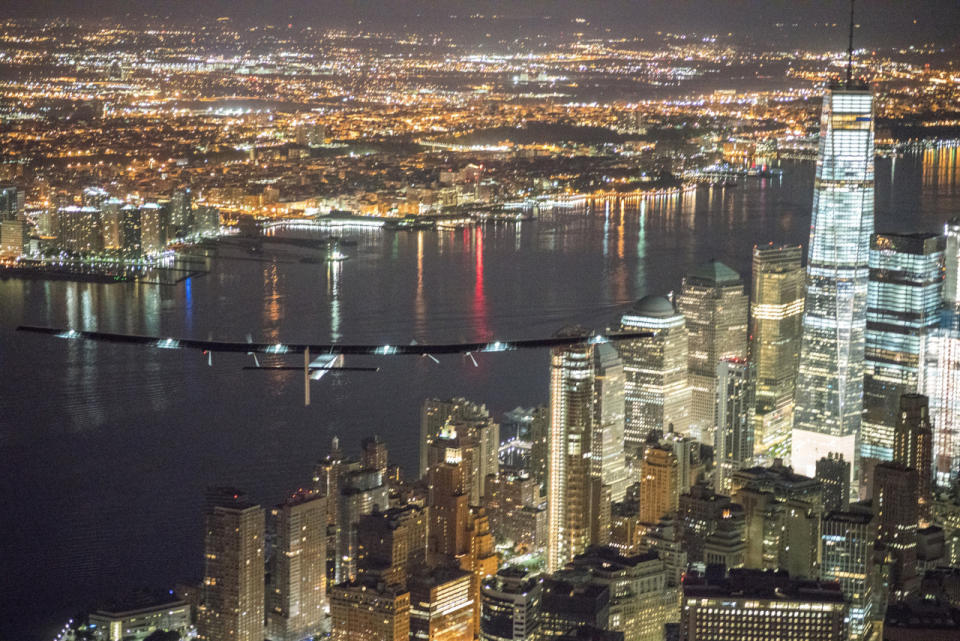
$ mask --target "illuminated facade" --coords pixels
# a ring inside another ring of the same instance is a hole
[[[326,559],[327,509],[326,498],[310,494],[297,496],[272,510],[271,514],[275,527],[276,540],[273,551],[268,589],[267,636],[271,641],[296,641],[321,634],[326,600]]]
[[[717,364],[724,358],[746,359],[749,304],[740,275],[722,263],[714,260],[700,266],[684,278],[681,294],[678,299],[678,309],[685,319],[689,335],[688,367],[691,396],[690,434],[702,442],[712,442],[715,417],[715,405]]]
[[[679,501],[678,466],[676,457],[671,450],[656,445],[646,449],[641,465],[641,472],[639,506],[639,515],[641,522],[654,525],[666,516],[677,512]]]
[[[689,431],[690,409],[690,393],[688,370],[688,336],[684,317],[675,311],[672,303],[664,297],[649,296],[640,300],[631,311],[621,318],[621,329],[625,331],[653,331],[652,337],[619,342],[617,347],[622,360],[625,377],[625,442],[631,449],[642,446],[651,430],[667,432],[670,425],[681,435]]]
[[[624,391],[625,383],[623,366],[615,348],[608,343],[594,345],[594,413],[591,440],[591,474],[610,487],[611,501],[618,502],[624,499],[629,482],[625,465],[624,438]]]
[[[824,95],[821,123],[808,258],[801,352],[797,385],[797,398],[792,437],[792,463],[799,474],[814,475],[816,461],[834,451],[853,462],[852,475],[856,475],[859,436],[862,416],[869,245],[874,226],[874,143],[873,96],[866,86],[834,86]]]
[[[945,247],[945,276],[943,296],[944,306],[955,310],[960,304],[960,216],[948,222],[944,227]]]
[[[483,583],[481,595],[482,603],[480,626],[478,632],[480,641],[534,641],[537,637],[538,627],[538,615],[541,593],[541,584],[539,576],[531,576],[527,570],[518,566],[501,569],[496,575],[488,577]]]
[[[846,620],[848,607],[837,584],[803,581],[754,570],[732,570],[729,579],[710,583],[698,577],[687,577],[684,582],[681,614],[680,637],[682,641],[767,641],[774,639],[781,641],[847,641]]]
[[[604,511],[602,487],[595,487],[600,481],[591,475],[592,448],[590,443],[594,413],[594,365],[593,346],[585,343],[561,348],[554,348],[551,353],[550,400],[550,421],[547,438],[548,461],[547,480],[547,571],[552,572],[560,568],[589,545],[600,513]],[[605,509],[609,526],[609,499]],[[605,494],[609,498],[609,486]]]
[[[884,462],[875,466],[873,500],[879,528],[877,539],[893,557],[890,567],[890,589],[892,594],[901,597],[918,587],[917,566],[917,531],[919,515],[918,478],[917,471],[895,462]]]
[[[380,586],[362,583],[344,583],[330,588],[331,636],[334,641],[367,641],[374,638],[383,641],[410,641],[410,593],[401,588]]]
[[[864,396],[865,412],[860,442],[860,456],[890,461],[893,455],[894,435],[901,394],[917,393],[921,366],[923,345],[927,335],[939,324],[943,281],[944,255],[944,238],[937,234],[877,234],[871,239],[870,266],[867,306]]]
[[[749,465],[753,458],[754,446],[754,415],[755,407],[753,366],[743,359],[722,359],[717,366],[716,417],[715,421],[716,427],[714,446],[716,464],[715,479],[715,488],[718,493],[729,494],[730,478],[734,471]]]
[[[437,568],[429,573],[418,576],[410,580],[410,641],[474,641],[474,603],[475,597],[471,573],[451,568]]]
[[[920,392],[929,397],[929,408],[934,431],[933,440],[933,453],[935,481],[938,486],[949,486],[956,481],[960,464],[960,328],[946,321],[942,326],[932,331],[926,341],[924,364],[921,374]]]
[[[863,641],[870,638],[872,628],[876,621],[883,618],[874,611],[886,600],[878,598],[876,592],[881,587],[875,583],[874,550],[877,534],[877,527],[871,511],[861,512],[838,511],[826,515],[822,522],[822,566],[821,577],[828,581],[838,581],[843,592],[849,600],[849,628],[851,641]]]
[[[804,274],[801,264],[801,246],[771,246],[762,247],[754,247],[752,277],[750,357],[756,370],[755,450],[759,453],[781,454],[788,450],[795,404],[795,389],[802,331],[802,318],[804,299]]]
[[[917,471],[917,494],[920,519],[925,521],[929,516],[932,493],[933,472],[932,465],[932,439],[933,435],[930,422],[928,398],[919,394],[906,394],[899,398],[899,409],[894,438],[893,461]]]
[[[240,493],[217,492],[209,498],[206,520],[204,591],[203,603],[198,618],[198,638],[204,641],[262,641],[264,636],[265,594],[264,571],[264,535],[265,519],[264,510],[258,505],[244,501]]]

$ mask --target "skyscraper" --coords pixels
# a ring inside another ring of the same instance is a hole
[[[754,450],[754,413],[755,409],[753,371],[752,365],[743,359],[723,358],[717,365],[715,456],[716,462],[715,487],[718,493],[729,493],[730,486],[729,482],[732,472],[750,464]]]
[[[920,391],[929,398],[930,414],[933,427],[933,455],[936,485],[950,486],[956,482],[960,468],[960,327],[948,321],[931,332],[926,341],[924,364],[921,374]],[[944,314],[948,320],[953,314]]]
[[[872,514],[866,510],[829,512],[822,521],[822,578],[829,581],[838,581],[845,596],[849,599],[850,641],[862,641],[869,638],[875,619],[879,618],[874,610],[882,602],[876,595],[881,586],[875,584],[874,549],[877,533],[877,526]]]
[[[850,494],[850,462],[843,459],[841,454],[831,454],[816,461],[816,479],[820,482],[823,490],[823,502],[825,512],[845,510],[849,502]]]
[[[832,452],[840,453],[853,463],[851,475],[856,475],[858,441],[862,416],[869,245],[874,225],[874,143],[873,98],[868,86],[848,81],[844,86],[834,85],[826,93],[823,100],[807,270],[802,341],[792,442],[792,463],[799,474],[814,475],[816,461]]]
[[[656,524],[661,518],[677,512],[679,500],[678,467],[676,457],[671,450],[658,446],[650,446],[645,451],[641,466],[639,509],[640,520],[645,523]]]
[[[463,398],[455,398],[447,400],[433,399],[426,399],[421,407],[420,454],[420,477],[425,476],[429,465],[428,449],[436,435],[448,424],[452,424],[458,428],[470,424],[485,424],[493,422],[485,405],[475,403]]]
[[[719,261],[713,260],[698,267],[684,279],[681,293],[678,299],[678,309],[685,319],[689,335],[688,369],[691,388],[691,435],[703,442],[712,442],[715,408],[717,365],[722,358],[747,358],[748,300],[740,275]]]
[[[755,448],[758,453],[771,452],[776,455],[783,455],[789,440],[795,405],[795,389],[802,331],[802,318],[804,299],[804,274],[801,265],[801,246],[774,246],[755,246],[753,252],[752,289],[750,327],[750,358],[754,365],[756,379]]]
[[[264,634],[265,585],[264,578],[264,510],[257,504],[247,501],[240,492],[224,488],[218,488],[208,493],[206,515],[204,593],[202,606],[198,616],[198,637],[204,641],[262,641]]]
[[[894,558],[890,570],[890,589],[892,594],[902,597],[917,586],[916,566],[917,556],[917,528],[919,515],[917,471],[895,462],[884,462],[876,466],[874,481],[874,500],[879,530],[877,539]]]
[[[894,428],[897,423],[899,398],[903,394],[917,392],[922,362],[922,349],[927,336],[940,322],[943,269],[944,237],[938,234],[875,234],[871,242],[867,313],[864,394],[865,415],[863,421],[860,452],[862,456],[888,460],[892,457]]]
[[[448,447],[458,448],[462,466],[470,505],[480,505],[484,494],[484,481],[488,475],[496,475],[499,469],[499,457],[500,435],[499,424],[492,420],[485,406],[461,399],[454,399],[443,402],[428,400],[423,405],[421,430],[427,430],[420,449],[425,456],[425,471],[435,463],[443,461]]]
[[[412,577],[409,583],[410,593],[410,638],[419,641],[472,641],[474,637],[474,600],[479,597],[474,592],[471,573],[449,567],[439,567],[428,572]]]
[[[337,585],[332,588],[330,594],[331,625],[332,639],[336,641],[367,641],[374,639],[381,641],[410,641],[410,594],[404,588],[364,582],[352,582]]]
[[[600,478],[602,483],[610,486],[611,501],[618,502],[623,500],[629,483],[625,466],[624,438],[624,373],[622,364],[615,348],[608,343],[594,345],[593,353],[594,369],[594,415],[592,424],[591,447],[591,475]]]
[[[943,300],[946,307],[954,309],[960,307],[960,217],[955,217],[944,226],[945,248],[945,277],[943,295]]]
[[[917,471],[919,516],[924,519],[928,518],[932,494],[933,471],[932,466],[932,432],[929,415],[928,398],[919,394],[904,394],[899,401],[899,412],[894,437],[893,460]]]
[[[625,376],[625,441],[630,450],[642,446],[651,430],[667,431],[672,424],[676,433],[685,434],[689,431],[690,393],[688,370],[688,336],[684,317],[675,311],[672,303],[663,296],[647,296],[636,303],[629,313],[621,318],[621,329],[625,331],[652,331],[651,337],[619,342],[617,348],[622,359]]]
[[[604,513],[609,525],[609,486],[603,486],[599,478],[591,474],[592,448],[591,441],[593,429],[595,383],[593,345],[583,343],[555,349],[551,353],[550,396],[550,421],[547,439],[548,458],[547,481],[547,571],[556,571],[590,544]],[[567,332],[580,333],[579,328],[570,328]]]
[[[267,598],[267,637],[272,641],[298,641],[321,633],[326,599],[326,553],[327,515],[326,498],[312,493],[299,493],[271,511],[276,537],[272,558]]]

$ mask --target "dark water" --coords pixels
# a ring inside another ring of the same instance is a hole
[[[82,344],[14,333],[20,323],[178,336],[297,341],[399,342],[543,336],[572,321],[600,328],[637,297],[678,288],[682,274],[699,262],[716,256],[747,275],[754,242],[806,242],[812,196],[812,164],[787,165],[783,181],[754,181],[742,188],[692,194],[634,208],[562,213],[554,220],[449,232],[363,232],[352,258],[337,266],[300,263],[281,253],[274,261],[215,260],[210,273],[175,287],[127,284],[109,285],[0,280],[0,639],[46,639],[81,608],[133,588],[170,588],[176,580],[197,578],[202,568],[201,499],[205,485],[236,483],[268,505],[309,479],[313,462],[326,454],[331,436],[340,435],[348,451],[356,451],[360,437],[376,432],[388,442],[391,458],[408,470],[416,469],[419,403],[427,396],[463,395],[486,403],[496,412],[547,401],[547,353],[481,355],[478,368],[458,357],[445,357],[440,365],[418,358],[380,359],[381,373],[331,374],[312,387],[313,405],[305,409],[300,375],[241,371],[250,358],[218,355],[211,369],[200,355],[120,346]],[[960,183],[956,150],[877,163],[877,228],[932,230],[960,211]]]

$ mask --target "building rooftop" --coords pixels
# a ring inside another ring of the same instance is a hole
[[[673,305],[666,297],[650,295],[643,298],[636,302],[632,308],[630,313],[641,316],[656,318],[668,318],[677,314]]]
[[[715,284],[736,284],[742,282],[739,274],[729,267],[716,259],[713,259],[698,266],[690,273],[688,278],[707,282]]]
[[[769,571],[750,569],[734,569],[725,578],[715,580],[693,573],[685,575],[683,583],[684,597],[711,598],[737,597],[787,601],[834,602],[843,603],[845,598],[838,582],[828,582],[792,578],[785,571]]]

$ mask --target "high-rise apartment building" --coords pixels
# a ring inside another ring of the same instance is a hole
[[[924,520],[928,519],[932,497],[933,468],[932,463],[932,446],[933,434],[930,422],[928,397],[918,394],[903,394],[899,400],[899,410],[894,437],[893,460],[917,472],[919,516]]]
[[[591,439],[593,434],[595,378],[593,345],[583,343],[551,350],[550,397],[550,421],[547,439],[548,452],[547,489],[547,571],[555,571],[596,540],[596,535],[605,535],[602,525],[604,517],[609,528],[610,490],[592,472],[592,448]],[[580,333],[576,327],[571,332]]]
[[[690,393],[688,367],[688,337],[685,318],[675,310],[673,305],[667,298],[659,296],[647,296],[636,303],[630,312],[621,317],[620,328],[625,331],[651,331],[650,337],[619,342],[617,348],[622,359],[625,378],[625,443],[632,450],[642,446],[651,430],[659,430],[666,433],[671,425],[676,433],[684,434],[688,432],[690,416]]]
[[[623,500],[629,482],[625,465],[624,438],[624,372],[621,360],[615,348],[609,343],[594,345],[593,353],[594,367],[594,414],[592,423],[591,446],[591,474],[610,487],[611,501],[617,502]]]
[[[683,603],[681,611],[680,641],[812,641],[847,641],[846,619],[848,608],[844,595],[836,583],[792,579],[784,574],[743,569],[731,571],[726,579],[706,579],[688,575],[683,584]]]
[[[247,501],[240,492],[225,488],[218,488],[208,492],[205,522],[205,563],[203,601],[198,617],[198,637],[204,641],[260,641],[264,638],[265,594],[264,538],[265,519],[264,510],[257,504]]]
[[[322,631],[326,598],[326,561],[327,513],[326,498],[312,493],[299,493],[271,511],[275,540],[267,589],[267,638],[273,641],[295,641],[319,635]]]
[[[813,476],[816,461],[832,452],[841,454],[852,463],[852,479],[856,476],[859,437],[863,407],[863,383],[870,238],[874,228],[874,142],[873,97],[867,86],[849,82],[844,86],[833,85],[823,98],[811,229],[808,254],[802,341],[792,442],[792,464],[801,475]]]
[[[641,474],[639,500],[639,517],[642,522],[655,525],[661,518],[677,512],[679,499],[678,468],[676,457],[671,450],[658,446],[650,446],[645,450],[641,466]]]
[[[754,448],[754,415],[755,409],[754,386],[754,367],[744,359],[724,358],[717,363],[716,374],[717,389],[716,394],[715,431],[714,448],[716,465],[715,476],[715,486],[720,493],[729,493],[731,476],[734,471],[750,465],[753,458]]]
[[[883,617],[876,612],[882,602],[877,593],[882,587],[876,583],[875,556],[874,548],[877,536],[877,526],[872,513],[868,510],[844,511],[829,512],[822,521],[822,556],[821,578],[828,581],[837,581],[849,602],[849,629],[851,641],[865,641],[871,638],[873,627]]]
[[[894,429],[897,423],[899,398],[901,394],[917,393],[925,338],[940,322],[944,261],[944,237],[938,234],[875,234],[871,241],[867,312],[864,394],[865,413],[861,436],[860,455],[890,461],[893,453]]]
[[[757,452],[783,455],[789,440],[795,404],[795,388],[799,359],[804,298],[804,274],[801,264],[802,248],[798,246],[755,246],[753,250],[750,328],[750,360],[754,364],[756,375],[755,448]]]
[[[703,442],[713,442],[717,365],[722,359],[731,358],[746,359],[749,303],[740,275],[719,261],[713,260],[698,267],[683,279],[682,291],[678,299],[678,309],[685,318],[689,337],[688,369],[691,388],[691,434]]]
[[[389,489],[384,480],[384,474],[379,470],[362,469],[354,471],[350,471],[339,478],[339,493],[338,520],[336,538],[335,581],[340,582],[351,581],[356,578],[357,570],[358,541],[357,526],[362,516],[373,512],[386,510],[389,505]]]
[[[504,568],[484,581],[481,590],[481,617],[478,632],[480,641],[536,641],[539,625],[539,608],[542,588],[540,576],[532,576],[529,571],[518,566]]]

